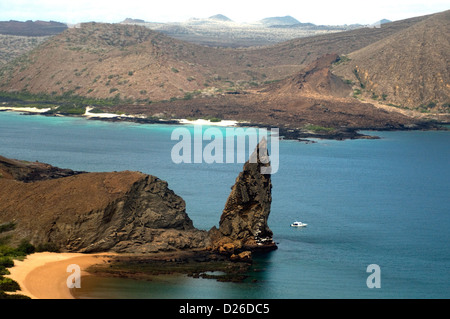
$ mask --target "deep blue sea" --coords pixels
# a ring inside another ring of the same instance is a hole
[[[78,296],[82,298],[252,298],[289,299],[312,298],[450,298],[450,132],[438,131],[404,131],[400,132],[365,132],[382,137],[376,140],[354,140],[340,141],[318,140],[313,144],[282,140],[279,145],[280,168],[272,177],[272,210],[268,221],[279,249],[265,256],[256,258],[247,283],[223,283],[207,279],[196,279],[183,276],[162,276],[150,282],[125,279],[85,278]],[[174,164],[171,159],[171,150],[178,141],[171,140],[171,132],[179,126],[149,125],[95,121],[80,118],[28,116],[10,112],[0,112],[0,155],[24,160],[45,162],[63,168],[88,171],[110,171],[135,170],[154,175],[168,182],[170,187],[186,201],[188,213],[197,228],[208,230],[217,225],[231,187],[242,168],[242,164]],[[369,275],[366,268],[372,264],[379,265],[379,288],[368,288],[366,281]],[[295,229],[289,225],[297,220],[307,223],[307,228]]]

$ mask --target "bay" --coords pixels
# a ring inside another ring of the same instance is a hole
[[[162,277],[150,283],[124,279],[84,278],[82,291],[77,292],[79,298],[291,298],[450,298],[450,205],[449,201],[450,179],[449,163],[450,155],[450,133],[445,131],[401,131],[397,132],[364,132],[382,137],[377,140],[354,140],[340,141],[318,140],[313,145],[286,140],[280,142],[280,170],[272,176],[273,188],[273,201],[269,224],[279,248],[268,255],[257,257],[249,274],[249,280],[243,283],[220,283],[214,280],[190,278],[182,276]],[[242,163],[224,164],[174,164],[171,159],[171,149],[177,143],[169,138],[176,126],[111,123],[80,118],[32,116],[26,116],[10,112],[0,112],[0,154],[10,158],[44,162],[60,167],[94,172],[107,171],[135,170],[154,175],[168,182],[170,187],[186,201],[188,213],[197,228],[208,230],[217,225],[231,187],[242,168]],[[369,275],[366,267],[374,263],[380,266],[381,288],[368,289],[366,282]],[[289,226],[295,219],[307,223],[307,228],[295,229]]]

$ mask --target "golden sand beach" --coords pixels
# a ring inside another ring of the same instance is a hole
[[[71,253],[57,253],[43,252],[29,255],[22,261],[14,260],[14,267],[9,268],[10,274],[5,276],[14,280],[20,285],[21,289],[18,293],[29,297],[33,299],[74,299],[67,284],[67,280],[72,273],[70,270],[68,273],[68,266],[74,264],[79,266],[81,270],[81,277],[86,274],[87,267],[96,264],[107,262],[112,253],[93,254]]]

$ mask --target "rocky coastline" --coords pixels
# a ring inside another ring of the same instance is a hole
[[[209,231],[197,230],[186,212],[185,202],[169,188],[167,183],[154,176],[131,171],[104,173],[75,172],[69,169],[62,169],[38,162],[27,162],[0,157],[0,186],[3,190],[0,195],[0,224],[13,224],[9,231],[1,233],[1,239],[8,240],[9,244],[16,245],[24,240],[41,249],[62,252],[93,253],[111,252],[115,254],[107,269],[95,269],[96,273],[125,276],[132,268],[134,276],[139,276],[153,268],[152,272],[166,273],[175,266],[174,272],[183,272],[198,276],[206,271],[218,270],[228,274],[227,278],[236,279],[234,275],[241,273],[251,265],[253,253],[267,252],[277,248],[268,225],[271,201],[271,189],[270,174],[261,174],[261,168],[270,166],[266,141],[262,140],[237,178],[221,217],[219,230],[214,227]]]
[[[408,124],[396,123],[388,123],[385,125],[372,125],[353,127],[335,125],[337,127],[329,128],[317,126],[316,128],[311,129],[299,127],[293,127],[284,124],[277,126],[266,123],[242,121],[234,121],[234,127],[250,128],[248,127],[271,129],[276,127],[279,131],[279,139],[292,140],[309,143],[314,143],[314,139],[342,140],[355,139],[378,139],[379,137],[375,135],[369,135],[361,133],[361,131],[371,131],[375,132],[382,131],[407,131],[430,130],[449,130],[444,126],[450,124],[448,120],[439,121],[430,119],[431,120],[418,120]],[[127,122],[131,123],[153,125],[151,124],[170,125],[186,125],[179,119],[170,119],[172,118],[161,119],[152,117],[130,116],[107,116],[103,117],[78,115],[61,113],[55,114],[51,113],[19,110],[17,111],[24,115],[41,115],[51,117],[59,117],[63,116],[85,118],[89,120],[116,123]],[[210,125],[216,125],[221,122],[211,122]],[[8,111],[6,108],[0,111],[1,112]],[[14,111],[14,106],[8,110]]]

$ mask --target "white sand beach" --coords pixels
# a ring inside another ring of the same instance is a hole
[[[181,124],[190,125],[220,126],[225,127],[236,126],[239,121],[231,120],[223,120],[216,122],[204,119],[191,120],[185,119],[173,119]],[[130,115],[126,114],[104,113],[92,113],[93,107],[86,107],[85,113],[83,115],[84,117],[93,119],[98,118],[108,119],[115,118],[145,118],[145,115]],[[33,107],[0,107],[0,111],[12,111],[16,112],[37,113],[43,113],[47,112],[51,110],[51,108],[45,108],[41,109]],[[162,119],[161,124],[165,123]]]
[[[27,107],[0,107],[0,111],[12,111],[19,112],[38,113],[43,113],[47,112],[51,110],[51,108],[45,108]]]
[[[122,116],[117,114],[111,113],[91,113],[90,111],[94,109],[93,107],[86,107],[86,109],[84,115],[85,117],[96,118],[114,118]]]
[[[219,122],[211,122],[210,120],[200,119],[194,120],[180,119],[176,120],[179,121],[181,125],[182,124],[200,125],[213,126],[237,126],[235,125],[239,122],[236,121],[230,120],[223,120]]]

